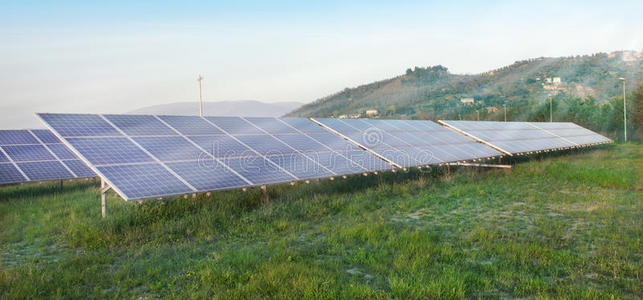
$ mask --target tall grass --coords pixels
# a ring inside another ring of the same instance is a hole
[[[642,180],[643,148],[636,143],[552,156],[535,156],[517,163],[513,170],[439,169],[351,177],[308,184],[269,186],[270,204],[262,204],[259,189],[227,191],[189,199],[173,198],[128,204],[112,195],[108,200],[109,217],[101,220],[97,182],[87,181],[67,182],[61,192],[54,183],[0,187],[0,298],[251,298],[264,297],[287,298],[587,298],[641,298]]]

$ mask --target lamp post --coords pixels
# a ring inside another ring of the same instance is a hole
[[[620,77],[619,80],[623,82],[623,95],[624,119],[624,142],[627,142],[627,116],[626,97],[626,88],[625,84],[626,79],[622,77]]]
[[[202,82],[203,78],[200,74],[197,79],[197,80],[199,83],[199,115],[202,116],[203,116],[203,110],[202,93]]]

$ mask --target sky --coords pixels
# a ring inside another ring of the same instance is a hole
[[[443,65],[454,73],[478,73],[504,66],[523,59],[545,56],[563,56],[643,49],[643,1],[461,1],[457,3],[426,1],[326,1],[315,3],[304,1],[229,1],[222,2],[171,1],[6,1],[0,0],[0,129],[42,127],[34,112],[53,112],[123,113],[151,105],[198,100],[197,75],[203,74],[204,101],[257,100],[267,102],[293,101],[310,102],[343,89],[400,75],[409,67]]]

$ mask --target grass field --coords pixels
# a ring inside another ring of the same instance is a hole
[[[434,170],[430,172],[386,173],[317,183],[269,186],[270,204],[261,204],[259,189],[215,193],[212,197],[180,198],[127,203],[113,196],[109,200],[109,218],[101,220],[98,185],[90,180],[66,183],[62,193],[55,184],[35,184],[0,187],[0,299],[25,298],[333,298],[643,298],[641,270],[643,223],[643,147],[639,144],[603,146],[594,150],[551,157],[537,157],[518,163],[513,170]]]

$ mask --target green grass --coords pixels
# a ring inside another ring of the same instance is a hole
[[[67,182],[62,192],[52,183],[0,187],[0,299],[53,298],[356,298],[641,298],[643,294],[641,254],[643,191],[643,148],[640,144],[608,145],[595,150],[549,157],[535,157],[517,164],[513,170],[433,170],[429,172],[389,173],[305,184],[269,186],[270,204],[261,204],[259,189],[214,193],[212,197],[176,198],[128,204],[112,195],[108,201],[110,218],[101,219],[98,186],[94,181]]]

